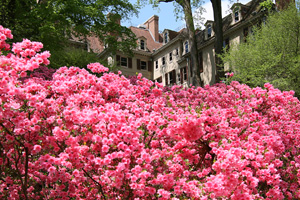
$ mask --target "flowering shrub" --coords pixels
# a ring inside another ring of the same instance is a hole
[[[13,53],[0,58],[0,199],[162,199],[300,199],[300,105],[298,99],[293,96],[293,92],[281,92],[267,83],[264,88],[253,88],[234,82],[230,85],[218,84],[212,87],[183,89],[179,86],[174,86],[168,91],[163,91],[162,85],[138,76],[134,84],[120,74],[104,73],[106,69],[100,64],[91,64],[92,71],[102,72],[103,76],[97,77],[83,69],[62,67],[55,72],[51,81],[36,77],[20,80],[27,72],[48,64],[49,52],[38,53],[43,45],[25,40],[21,43],[13,45]],[[0,27],[0,33],[9,38],[9,31]],[[5,42],[6,37],[1,37],[1,48],[9,48]]]

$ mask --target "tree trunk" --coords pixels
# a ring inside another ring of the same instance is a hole
[[[223,52],[223,30],[222,15],[221,0],[211,0],[212,6],[213,6],[214,18],[214,22],[215,42],[215,62],[216,68],[215,83],[219,83],[220,82],[222,77],[224,77],[224,65],[221,58],[219,57]]]
[[[191,67],[192,81],[192,85],[197,86],[201,86],[200,72],[200,68],[198,55],[197,44],[195,35],[195,31],[193,18],[191,5],[191,1],[189,0],[159,0],[159,2],[172,2],[174,1],[180,5],[183,9],[185,17],[186,27],[187,25],[188,39],[190,48],[191,62]]]
[[[190,55],[191,63],[190,61],[191,66],[190,68],[192,76],[192,85],[197,86],[201,86],[200,69],[199,60],[198,55],[197,42],[195,34],[195,31],[193,18],[191,4],[190,0],[183,0],[185,1],[180,0],[176,0],[176,2],[180,4],[183,8],[184,12],[186,25],[188,34],[188,38],[190,47]]]

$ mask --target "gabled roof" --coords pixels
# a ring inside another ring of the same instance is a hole
[[[180,32],[178,32],[168,29],[164,29],[164,30],[162,34],[161,33],[161,37],[163,37],[163,35],[162,35],[164,33],[167,32],[168,32],[169,36],[169,40],[173,40],[174,38],[180,34]]]
[[[136,38],[139,38],[144,37],[147,41],[147,48],[150,52],[154,52],[152,51],[155,50],[161,47],[162,45],[162,39],[160,35],[160,41],[158,42],[154,40],[154,38],[148,29],[146,29],[130,26],[132,27],[129,27],[131,30],[136,36]]]

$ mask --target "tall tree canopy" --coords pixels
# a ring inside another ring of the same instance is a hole
[[[270,14],[266,23],[259,28],[255,29],[253,34],[247,39],[247,43],[242,43],[235,48],[231,48],[229,52],[224,55],[224,62],[227,62],[235,73],[235,79],[243,83],[245,83],[253,87],[258,86],[262,86],[266,82],[270,82],[276,87],[282,90],[294,90],[297,96],[300,97],[300,11],[292,4],[287,10],[276,13]]]
[[[43,42],[45,49],[50,50],[56,50],[63,46],[64,42],[68,40],[71,35],[76,36],[84,40],[88,35],[93,34],[97,35],[99,39],[106,43],[110,51],[121,50],[128,53],[135,44],[135,35],[127,28],[122,26],[117,23],[120,18],[125,19],[133,14],[137,14],[135,7],[127,0],[67,0],[69,1],[61,0],[1,0],[0,5],[0,22],[3,26],[11,29],[17,37],[13,41],[20,41],[24,38]],[[120,36],[122,39],[115,38]],[[112,13],[111,16],[107,14]]]

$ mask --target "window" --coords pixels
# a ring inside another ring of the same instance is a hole
[[[170,72],[165,74],[165,81],[166,85],[169,85],[177,83],[176,82],[176,74],[175,70],[173,70]]]
[[[239,8],[235,9],[234,14],[234,16],[235,22],[239,21],[239,9],[237,9]]]
[[[169,72],[169,84],[170,84],[174,82],[174,78],[176,77],[173,77],[173,73],[171,72]]]
[[[188,41],[186,41],[184,47],[185,45],[185,53],[188,53],[189,51],[189,46]]]
[[[185,66],[183,69],[183,80],[187,80],[187,68]]]
[[[147,70],[147,63],[145,61],[141,61],[141,70]]]
[[[207,28],[207,38],[210,38],[212,34],[212,29],[211,25],[208,25]]]
[[[176,56],[180,55],[179,54],[179,50],[180,49],[176,48]]]
[[[156,79],[156,82],[161,83],[162,83],[162,77],[160,77]]]
[[[162,65],[165,65],[165,57],[162,57]]]
[[[224,51],[228,51],[230,46],[229,39],[230,38],[226,38],[223,42],[223,48],[226,50]]]
[[[166,31],[164,34],[164,40],[166,44],[168,41],[168,33]]]
[[[121,66],[123,67],[127,67],[127,58],[121,57]]]
[[[186,82],[188,78],[187,70],[187,66],[180,69],[180,79],[178,78],[181,84],[183,84],[185,80]]]
[[[179,72],[177,75],[177,79],[180,84],[181,81],[181,74]]]
[[[155,61],[155,69],[158,69],[158,61]]]
[[[169,60],[172,61],[172,52],[170,52],[169,55]]]
[[[140,46],[141,50],[145,50],[145,41],[144,40],[140,40]]]

